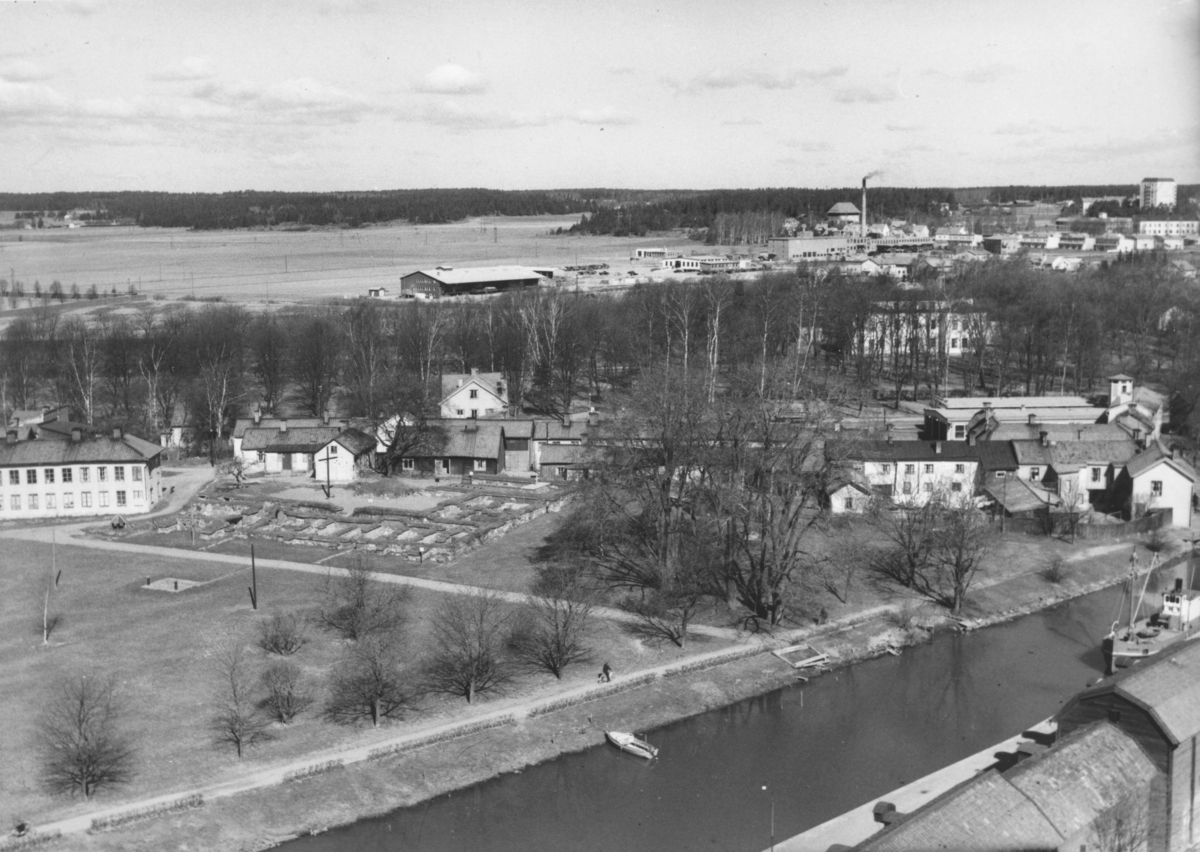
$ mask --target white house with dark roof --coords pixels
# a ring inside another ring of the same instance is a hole
[[[508,407],[508,389],[503,374],[498,372],[482,373],[473,368],[469,374],[446,374],[442,376],[442,397],[439,407],[442,418],[476,418],[505,413]]]
[[[163,495],[159,458],[163,448],[117,429],[107,434],[94,434],[77,427],[66,439],[23,437],[17,429],[8,429],[4,444],[0,445],[0,520],[146,513]]]
[[[1130,459],[1114,483],[1114,492],[1119,503],[1129,505],[1130,511],[1136,515],[1149,510],[1170,508],[1173,512],[1172,526],[1185,528],[1190,527],[1192,518],[1192,499],[1197,477],[1195,469],[1177,453],[1164,447],[1161,442],[1155,441],[1151,446]]]
[[[1109,377],[1110,393],[1105,415],[1106,422],[1116,424],[1139,440],[1150,441],[1158,438],[1161,433],[1165,403],[1163,395],[1144,387],[1136,386],[1133,378],[1123,374]]]
[[[826,450],[834,458],[844,459],[850,469],[861,476],[876,494],[888,497],[898,505],[924,506],[937,492],[953,498],[967,498],[974,494],[980,461],[976,446],[960,442],[897,440],[871,440],[850,442],[830,441]]]
[[[250,474],[259,473],[277,474],[286,473],[299,473],[312,474],[315,468],[313,458],[315,453],[339,435],[343,431],[343,426],[293,426],[288,420],[281,420],[277,427],[258,426],[245,429],[236,448],[236,457],[240,458],[246,472]]]
[[[347,428],[342,430],[313,453],[313,471],[315,479],[331,484],[344,484],[356,481],[364,469],[371,470],[373,457],[377,447],[377,439],[356,428]]]

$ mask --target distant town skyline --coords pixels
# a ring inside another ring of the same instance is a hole
[[[1147,175],[1200,183],[1200,0],[1001,0],[983,5],[948,2],[683,2],[635,3],[469,2],[422,5],[378,0],[209,0],[194,5],[134,0],[20,0],[0,4],[0,192],[151,190],[216,192],[241,189],[315,191],[479,186],[503,189],[809,187],[856,186],[864,174],[881,171],[874,184],[899,186],[985,186],[1015,184],[1135,184]]]

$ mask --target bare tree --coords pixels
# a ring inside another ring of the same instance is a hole
[[[322,604],[318,617],[321,623],[350,640],[358,640],[376,633],[395,632],[404,624],[408,587],[379,581],[361,563],[355,565],[336,575],[331,571],[326,577]]]
[[[41,610],[40,624],[42,633],[42,642],[43,646],[49,645],[51,633],[62,623],[63,618],[54,605],[59,591],[61,573],[53,563],[47,569],[46,573],[39,576],[36,589],[38,603]]]
[[[214,669],[218,685],[216,700],[217,711],[213,719],[212,726],[218,742],[233,745],[239,759],[243,756],[244,749],[268,737],[268,727],[271,721],[259,712],[255,692],[255,682],[243,645],[235,640],[218,649],[214,662]]]
[[[279,660],[270,664],[262,674],[261,683],[267,694],[262,702],[262,707],[274,720],[286,724],[291,723],[296,716],[312,705],[314,699],[312,692],[305,681],[299,666],[291,662]]]
[[[132,778],[135,755],[132,741],[122,729],[123,707],[116,690],[115,678],[85,677],[61,679],[52,688],[38,720],[38,733],[44,780],[48,788],[54,793],[81,794],[89,799],[99,787],[128,782]]]
[[[85,320],[73,317],[67,320],[62,326],[59,342],[59,351],[61,359],[61,375],[73,403],[82,411],[85,422],[92,424],[95,418],[97,390],[103,373],[104,362],[102,345],[104,341],[101,332]]]
[[[293,612],[283,612],[275,611],[269,619],[260,623],[259,646],[268,652],[286,656],[293,654],[307,643],[303,620]]]
[[[245,477],[245,463],[241,457],[235,457],[221,464],[218,469],[218,474],[224,476],[232,476],[235,480],[236,484],[240,487]]]
[[[489,590],[480,590],[469,594],[447,596],[434,615],[433,636],[434,649],[426,665],[426,684],[431,691],[463,696],[470,704],[478,694],[503,689],[512,679],[512,669],[504,654],[503,641],[507,618],[503,602],[499,595]]]
[[[1138,797],[1133,794],[1129,794],[1094,820],[1091,827],[1091,843],[1095,845],[1096,852],[1142,852],[1146,849],[1150,834],[1150,815],[1147,801]]]
[[[515,615],[515,625],[510,633],[508,644],[515,658],[530,669],[547,671],[561,680],[563,670],[570,664],[586,662],[592,659],[592,653],[586,642],[591,614],[591,604],[589,600],[573,596],[558,595],[553,597],[533,598]]]
[[[870,563],[877,572],[911,589],[923,590],[928,587],[934,562],[934,552],[936,547],[935,532],[937,524],[938,502],[932,498],[923,504],[899,506],[881,510],[876,517],[876,527],[888,542],[885,547],[872,553]]]
[[[977,573],[994,548],[996,538],[986,518],[970,500],[944,502],[939,519],[939,529],[936,534],[937,583],[941,600],[955,615],[960,613],[968,591]]]
[[[328,408],[336,387],[339,372],[340,350],[339,329],[330,317],[312,317],[301,327],[293,340],[291,360],[293,376],[298,386],[300,399],[311,415],[321,416]]]
[[[346,656],[336,668],[330,687],[330,698],[325,711],[326,717],[334,721],[347,723],[366,718],[371,720],[373,726],[378,726],[382,719],[395,718],[416,707],[417,694],[405,669],[406,653],[396,632],[382,632],[363,637],[348,648]]]
[[[262,402],[269,411],[276,406],[283,394],[287,378],[287,334],[274,313],[269,311],[260,315],[253,323],[250,338],[250,356],[253,374],[258,381]]]

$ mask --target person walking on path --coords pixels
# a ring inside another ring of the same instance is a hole
[[[612,669],[607,661],[605,662],[602,668],[601,674],[605,682],[610,682],[612,675]]]

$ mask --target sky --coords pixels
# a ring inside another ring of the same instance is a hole
[[[1,0],[0,25],[0,192],[145,190],[208,192],[244,189],[318,191],[477,186],[504,189],[810,187],[854,186],[868,172],[881,172],[873,183],[895,186],[1134,183],[1149,175],[1200,183],[1200,0],[720,0],[470,0],[205,0],[186,3],[133,0]]]

